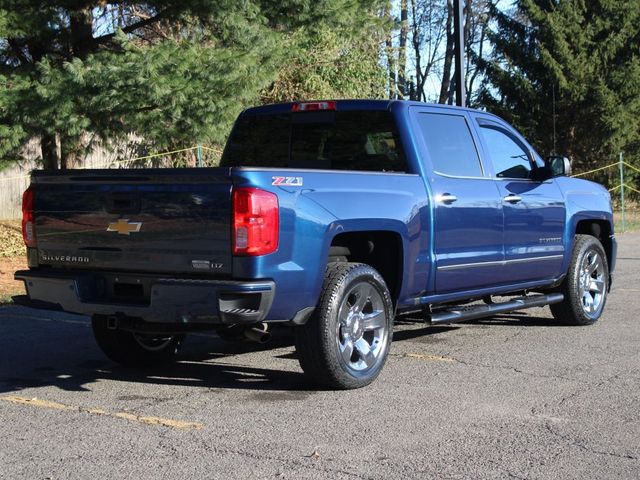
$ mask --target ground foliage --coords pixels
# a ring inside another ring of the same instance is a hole
[[[0,222],[0,257],[19,257],[25,255],[25,248],[21,231],[20,222],[4,220]]]

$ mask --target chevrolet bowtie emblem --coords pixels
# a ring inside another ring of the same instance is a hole
[[[120,219],[116,222],[113,222],[108,225],[107,232],[116,232],[122,235],[130,235],[130,233],[135,233],[140,231],[143,222],[130,222],[129,219]]]

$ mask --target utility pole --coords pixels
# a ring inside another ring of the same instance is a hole
[[[456,101],[456,105],[463,107],[467,106],[466,105],[465,78],[464,40],[464,0],[454,0],[454,26],[455,48],[455,67]]]

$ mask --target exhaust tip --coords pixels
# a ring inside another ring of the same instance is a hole
[[[270,341],[272,337],[271,333],[267,331],[267,324],[263,324],[259,327],[254,327],[248,328],[244,330],[244,335],[247,340],[261,344],[265,344]]]

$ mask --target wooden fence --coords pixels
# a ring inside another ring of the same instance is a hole
[[[100,147],[93,149],[91,153],[83,158],[78,165],[69,165],[70,168],[151,168],[184,167],[194,167],[198,166],[209,167],[218,165],[222,149],[200,145],[167,152],[149,154],[146,149],[134,140],[123,147],[106,149]],[[27,146],[27,157],[32,159],[14,167],[0,172],[0,220],[16,219],[21,218],[21,202],[22,194],[29,184],[29,172],[37,167],[37,144]]]

